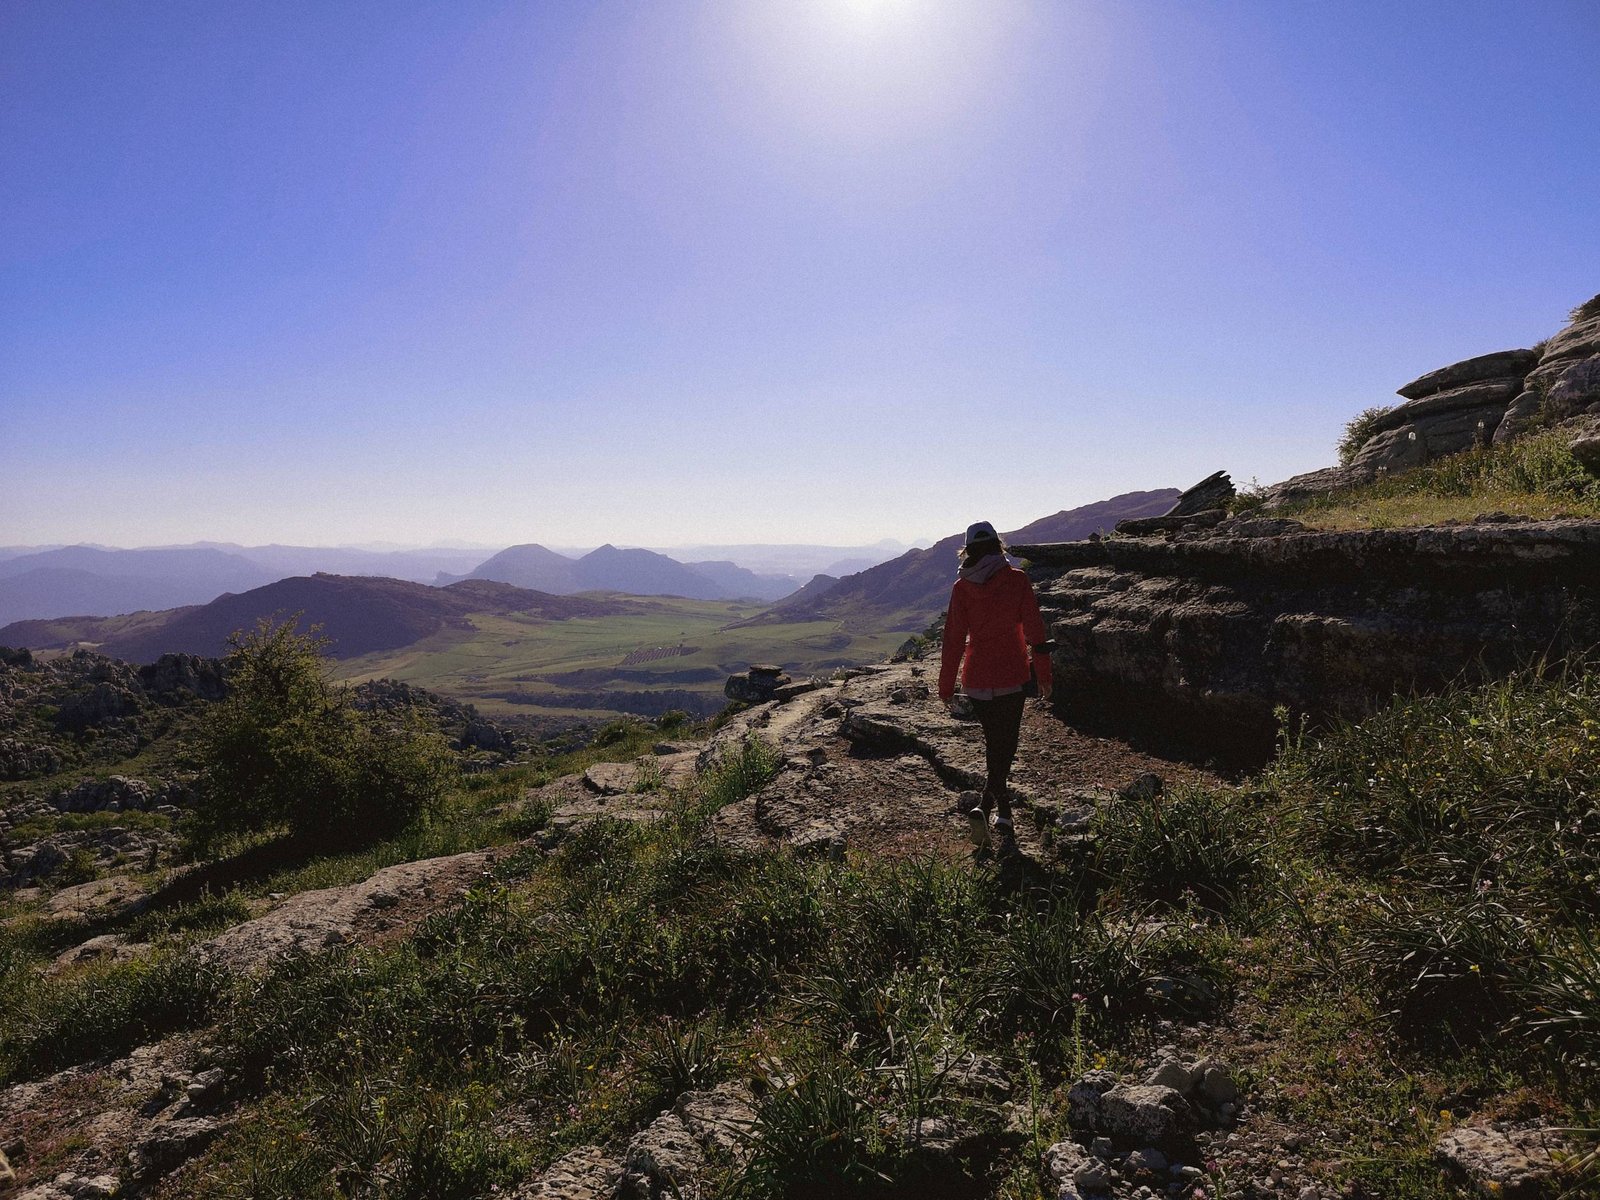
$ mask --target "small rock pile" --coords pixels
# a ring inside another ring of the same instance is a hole
[[[1077,1137],[1051,1145],[1043,1155],[1043,1168],[1055,1187],[1057,1200],[1081,1200],[1100,1195],[1122,1197],[1191,1196],[1206,1177],[1195,1135],[1202,1130],[1228,1128],[1239,1119],[1245,1100],[1230,1068],[1216,1059],[1185,1060],[1168,1047],[1142,1081],[1126,1081],[1111,1071],[1089,1071],[1068,1090],[1068,1120]]]

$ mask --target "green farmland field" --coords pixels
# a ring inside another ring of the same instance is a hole
[[[383,677],[402,680],[475,703],[485,714],[584,717],[608,717],[621,710],[650,714],[664,707],[686,707],[709,713],[721,705],[725,677],[761,661],[778,664],[797,677],[886,658],[906,636],[905,632],[845,632],[832,620],[741,628],[729,627],[762,611],[762,606],[732,602],[655,598],[636,600],[636,613],[556,621],[501,614],[473,614],[470,629],[447,629],[403,648],[338,662],[336,675],[352,683]]]

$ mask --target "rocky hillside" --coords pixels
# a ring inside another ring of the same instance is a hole
[[[235,595],[224,595],[205,605],[127,618],[87,618],[18,622],[0,629],[0,644],[47,650],[87,644],[112,657],[140,663],[170,652],[221,656],[233,632],[254,628],[262,619],[283,620],[298,616],[302,627],[319,626],[334,657],[347,658],[409,645],[444,628],[467,628],[465,618],[473,612],[516,613],[543,620],[602,616],[626,610],[624,602],[584,597],[560,597],[484,580],[470,580],[443,588],[385,578],[316,575],[287,579]]]
[[[1028,710],[1017,784],[1018,835],[973,850],[960,817],[982,768],[979,731],[933,702],[922,663],[861,670],[743,712],[707,739],[617,742],[619,756],[531,786],[493,786],[474,820],[483,844],[362,871],[360,862],[245,880],[227,897],[180,908],[136,874],[26,894],[0,911],[0,972],[20,1007],[0,1022],[0,1162],[27,1198],[332,1196],[379,1185],[403,1195],[585,1200],[669,1195],[1094,1200],[1555,1196],[1578,1186],[1587,1054],[1600,1029],[1544,1035],[1515,1004],[1559,976],[1574,944],[1548,930],[1538,964],[1511,951],[1527,903],[1579,894],[1575,875],[1546,873],[1585,842],[1542,821],[1510,822],[1490,897],[1450,859],[1337,841],[1370,799],[1316,782],[1351,753],[1384,753],[1385,730],[1304,751],[1236,790],[1203,769],[1071,728],[1040,707]],[[1555,745],[1599,711],[1594,693],[1563,714],[1532,689],[1499,714],[1467,694],[1447,724],[1495,742],[1483,789],[1523,775],[1537,728]],[[1452,905],[1493,932],[1462,946],[1449,922]],[[1451,949],[1419,983],[1410,962],[1438,940]],[[1524,817],[1559,790],[1534,787],[1508,805]],[[1565,759],[1571,779],[1600,778],[1591,751]],[[1570,1052],[1573,1074],[1549,1073]]]

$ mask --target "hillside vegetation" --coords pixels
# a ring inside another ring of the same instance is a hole
[[[1527,675],[1490,686],[1406,702],[1313,742],[1291,738],[1270,770],[1239,785],[1129,794],[1100,808],[1087,839],[1068,842],[1024,871],[951,859],[800,858],[785,850],[733,851],[709,837],[709,821],[778,768],[760,742],[749,742],[663,802],[665,817],[649,826],[599,820],[577,829],[549,855],[531,840],[401,942],[333,949],[238,981],[191,952],[194,938],[247,912],[234,892],[96,927],[155,938],[150,957],[45,980],[37,966],[75,931],[22,918],[6,925],[0,964],[10,1002],[0,1029],[0,1070],[9,1081],[39,1076],[172,1030],[202,1029],[239,1114],[229,1131],[155,1193],[167,1196],[482,1196],[583,1145],[618,1145],[685,1090],[754,1082],[758,1101],[748,1149],[708,1168],[705,1196],[1039,1196],[1042,1149],[1068,1132],[1068,1087],[1090,1068],[1133,1069],[1160,1037],[1234,1063],[1258,1123],[1305,1132],[1306,1171],[1365,1196],[1429,1198],[1450,1192],[1429,1151],[1438,1132],[1470,1113],[1594,1127],[1600,1112],[1600,942],[1595,931],[1600,838],[1600,689],[1589,678]],[[244,884],[243,896],[355,877],[378,861],[537,830],[536,811],[484,817],[531,779],[527,770],[459,788],[443,819],[471,837],[443,839],[438,817],[367,854]],[[1220,1152],[1201,1162],[1184,1195],[1257,1195],[1234,1171],[1267,1170]],[[959,1157],[933,1152],[912,1132],[936,1118],[975,1131]]]
[[[1369,483],[1295,500],[1274,508],[1274,515],[1292,517],[1316,529],[1388,528],[1440,524],[1447,521],[1467,521],[1491,513],[1539,519],[1562,517],[1600,517],[1600,480],[1584,468],[1571,451],[1572,432],[1552,428],[1503,444],[1475,448]],[[1236,509],[1250,508],[1256,499],[1247,493],[1236,503]]]

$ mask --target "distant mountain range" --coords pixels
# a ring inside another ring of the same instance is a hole
[[[581,555],[566,555],[530,543],[493,554],[480,549],[450,547],[394,551],[347,547],[253,546],[206,542],[185,546],[120,549],[96,546],[0,547],[0,623],[81,615],[107,616],[204,604],[225,593],[242,593],[288,577],[322,574],[379,577],[443,585],[466,579],[489,579],[562,595],[594,590],[703,599],[750,599],[767,602],[794,593],[811,574],[802,568],[822,561],[837,575],[841,564],[871,565],[899,552],[901,542],[852,547],[758,545],[695,548],[695,562],[644,549],[619,549],[611,544]]]
[[[775,600],[795,592],[801,584],[791,575],[758,575],[729,561],[685,563],[646,549],[620,549],[608,543],[574,560],[534,543],[507,548],[460,577],[440,576],[440,583],[452,582],[455,578],[495,580],[560,595],[592,591],[613,591],[636,595],[670,595],[693,599],[734,599]]]
[[[0,568],[0,644],[48,648],[88,642],[115,656],[143,662],[167,650],[219,653],[228,634],[265,616],[304,612],[306,622],[321,623],[343,657],[409,644],[468,612],[529,611],[541,616],[600,615],[611,599],[595,599],[585,607],[555,601],[591,592],[778,603],[756,622],[832,619],[860,629],[918,628],[945,604],[960,535],[881,561],[900,542],[854,547],[775,546],[695,547],[686,552],[736,552],[755,562],[812,562],[840,554],[843,568],[877,560],[865,570],[820,573],[804,584],[791,573],[761,573],[726,558],[685,561],[648,549],[605,545],[574,558],[530,542],[484,557],[484,551],[454,548],[392,551],[284,546],[243,547],[220,543],[126,550],[100,547],[4,548]],[[1010,536],[1027,541],[1070,540],[1109,529],[1119,520],[1162,513],[1178,498],[1176,489],[1130,493],[1035,521]]]
[[[889,561],[845,577],[821,588],[814,582],[749,623],[831,619],[841,621],[846,628],[887,627],[917,632],[945,607],[955,575],[963,535],[957,533],[925,549],[915,549]],[[1176,488],[1128,493],[1040,519],[1002,536],[1017,543],[1081,540],[1094,533],[1109,533],[1120,520],[1157,515],[1169,510],[1181,493]]]

